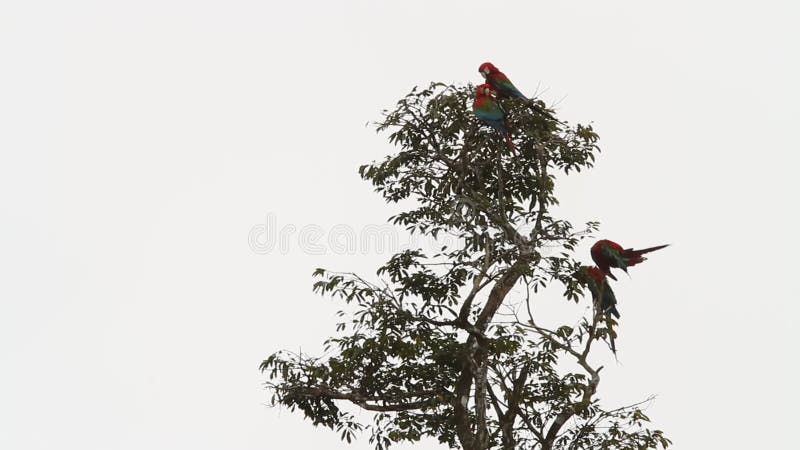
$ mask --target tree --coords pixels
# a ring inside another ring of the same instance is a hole
[[[467,450],[504,449],[629,449],[666,448],[670,443],[659,430],[650,430],[640,404],[605,410],[596,398],[602,369],[589,359],[598,341],[607,343],[614,332],[597,306],[583,311],[578,326],[542,327],[533,313],[533,297],[553,281],[562,284],[567,301],[588,301],[575,274],[580,264],[571,255],[577,243],[598,228],[594,221],[577,230],[569,221],[552,216],[556,176],[593,167],[598,137],[591,127],[560,122],[542,101],[504,100],[517,150],[511,153],[497,133],[479,123],[470,110],[474,87],[433,83],[426,89],[415,88],[376,124],[400,150],[379,162],[360,167],[359,172],[389,203],[412,199],[413,207],[389,219],[413,232],[436,239],[448,234],[458,239],[456,249],[443,246],[433,253],[414,248],[394,254],[377,272],[375,279],[354,274],[316,269],[313,290],[345,301],[335,335],[325,340],[326,358],[281,351],[273,354],[261,363],[274,404],[300,410],[316,425],[331,427],[349,442],[360,432],[368,432],[376,450],[383,450],[393,443],[431,437],[450,447]],[[375,413],[366,424],[346,410],[348,403]],[[517,286],[525,295],[509,294]]]

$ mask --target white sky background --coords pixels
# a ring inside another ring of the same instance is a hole
[[[258,363],[271,352],[282,348],[316,350],[334,326],[337,304],[312,294],[310,273],[317,266],[371,274],[390,254],[359,246],[355,254],[337,254],[326,244],[334,225],[342,224],[359,233],[369,224],[381,225],[392,212],[357,174],[356,168],[393,150],[384,138],[365,126],[413,86],[433,81],[479,83],[478,64],[492,60],[529,96],[540,83],[547,103],[557,102],[562,119],[595,123],[603,150],[594,170],[561,180],[562,213],[576,224],[593,218],[602,221],[601,235],[636,247],[673,243],[615,284],[621,311],[620,365],[609,359],[599,391],[607,406],[659,396],[648,414],[680,448],[789,448],[795,440],[798,394],[798,301],[796,286],[798,165],[797,120],[800,116],[799,7],[793,2],[587,2],[506,2],[329,2],[161,1],[129,2],[5,2],[0,11],[0,449],[255,449],[344,447],[334,432],[314,428],[298,414],[267,408]],[[254,253],[248,245],[248,233],[272,215],[278,228],[320,226],[322,256],[291,234],[286,252]],[[538,300],[540,314],[562,301],[556,294]],[[365,436],[352,449],[370,449]],[[440,448],[427,441],[415,448]],[[398,244],[409,242],[398,230]],[[588,262],[588,241],[581,256]]]

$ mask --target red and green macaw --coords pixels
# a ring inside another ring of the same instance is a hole
[[[598,267],[581,266],[576,277],[581,284],[588,287],[596,304],[600,307],[601,311],[605,314],[610,314],[617,318],[621,317],[616,307],[617,301],[614,293],[607,281],[606,276]]]
[[[613,353],[616,354],[615,338],[617,334],[613,331],[609,315],[620,319],[620,314],[616,307],[617,300],[613,291],[607,281],[606,276],[598,267],[581,266],[575,276],[575,277],[582,285],[587,286],[591,294],[594,305],[605,315],[609,332],[609,343]]]
[[[511,139],[508,129],[504,111],[499,104],[492,96],[496,93],[489,84],[480,84],[476,90],[476,96],[473,103],[473,113],[482,121],[489,125],[500,133],[504,138],[507,145],[513,150],[515,147]]]
[[[612,241],[603,239],[596,242],[591,248],[591,257],[601,271],[606,275],[615,280],[617,279],[610,271],[610,267],[619,268],[627,273],[627,268],[647,260],[641,255],[667,247],[669,244],[657,246],[639,250],[635,250],[631,248],[625,249],[620,245]]]
[[[529,99],[516,88],[506,75],[490,62],[485,62],[479,66],[479,73],[484,77],[486,81],[497,93],[497,98],[505,98],[509,97],[522,99],[527,101],[531,108],[550,119],[556,119],[553,115],[545,109],[544,104]]]
[[[527,99],[513,84],[504,73],[503,73],[495,66],[491,62],[486,62],[480,65],[479,70],[480,74],[485,78],[486,82],[496,90],[499,98],[511,97]]]

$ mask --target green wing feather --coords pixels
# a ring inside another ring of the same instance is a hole
[[[620,252],[613,248],[605,245],[601,246],[601,252],[611,263],[611,267],[617,267],[623,269],[623,270],[627,268],[627,264],[625,260],[620,253]]]

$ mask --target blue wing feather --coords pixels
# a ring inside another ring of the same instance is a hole
[[[501,107],[496,103],[492,101],[485,101],[481,107],[472,108],[478,118],[491,126],[496,130],[504,134],[508,133],[506,126],[505,127],[504,113]]]
[[[488,80],[498,92],[505,96],[512,97],[527,99],[513,84],[508,78],[495,76]]]

